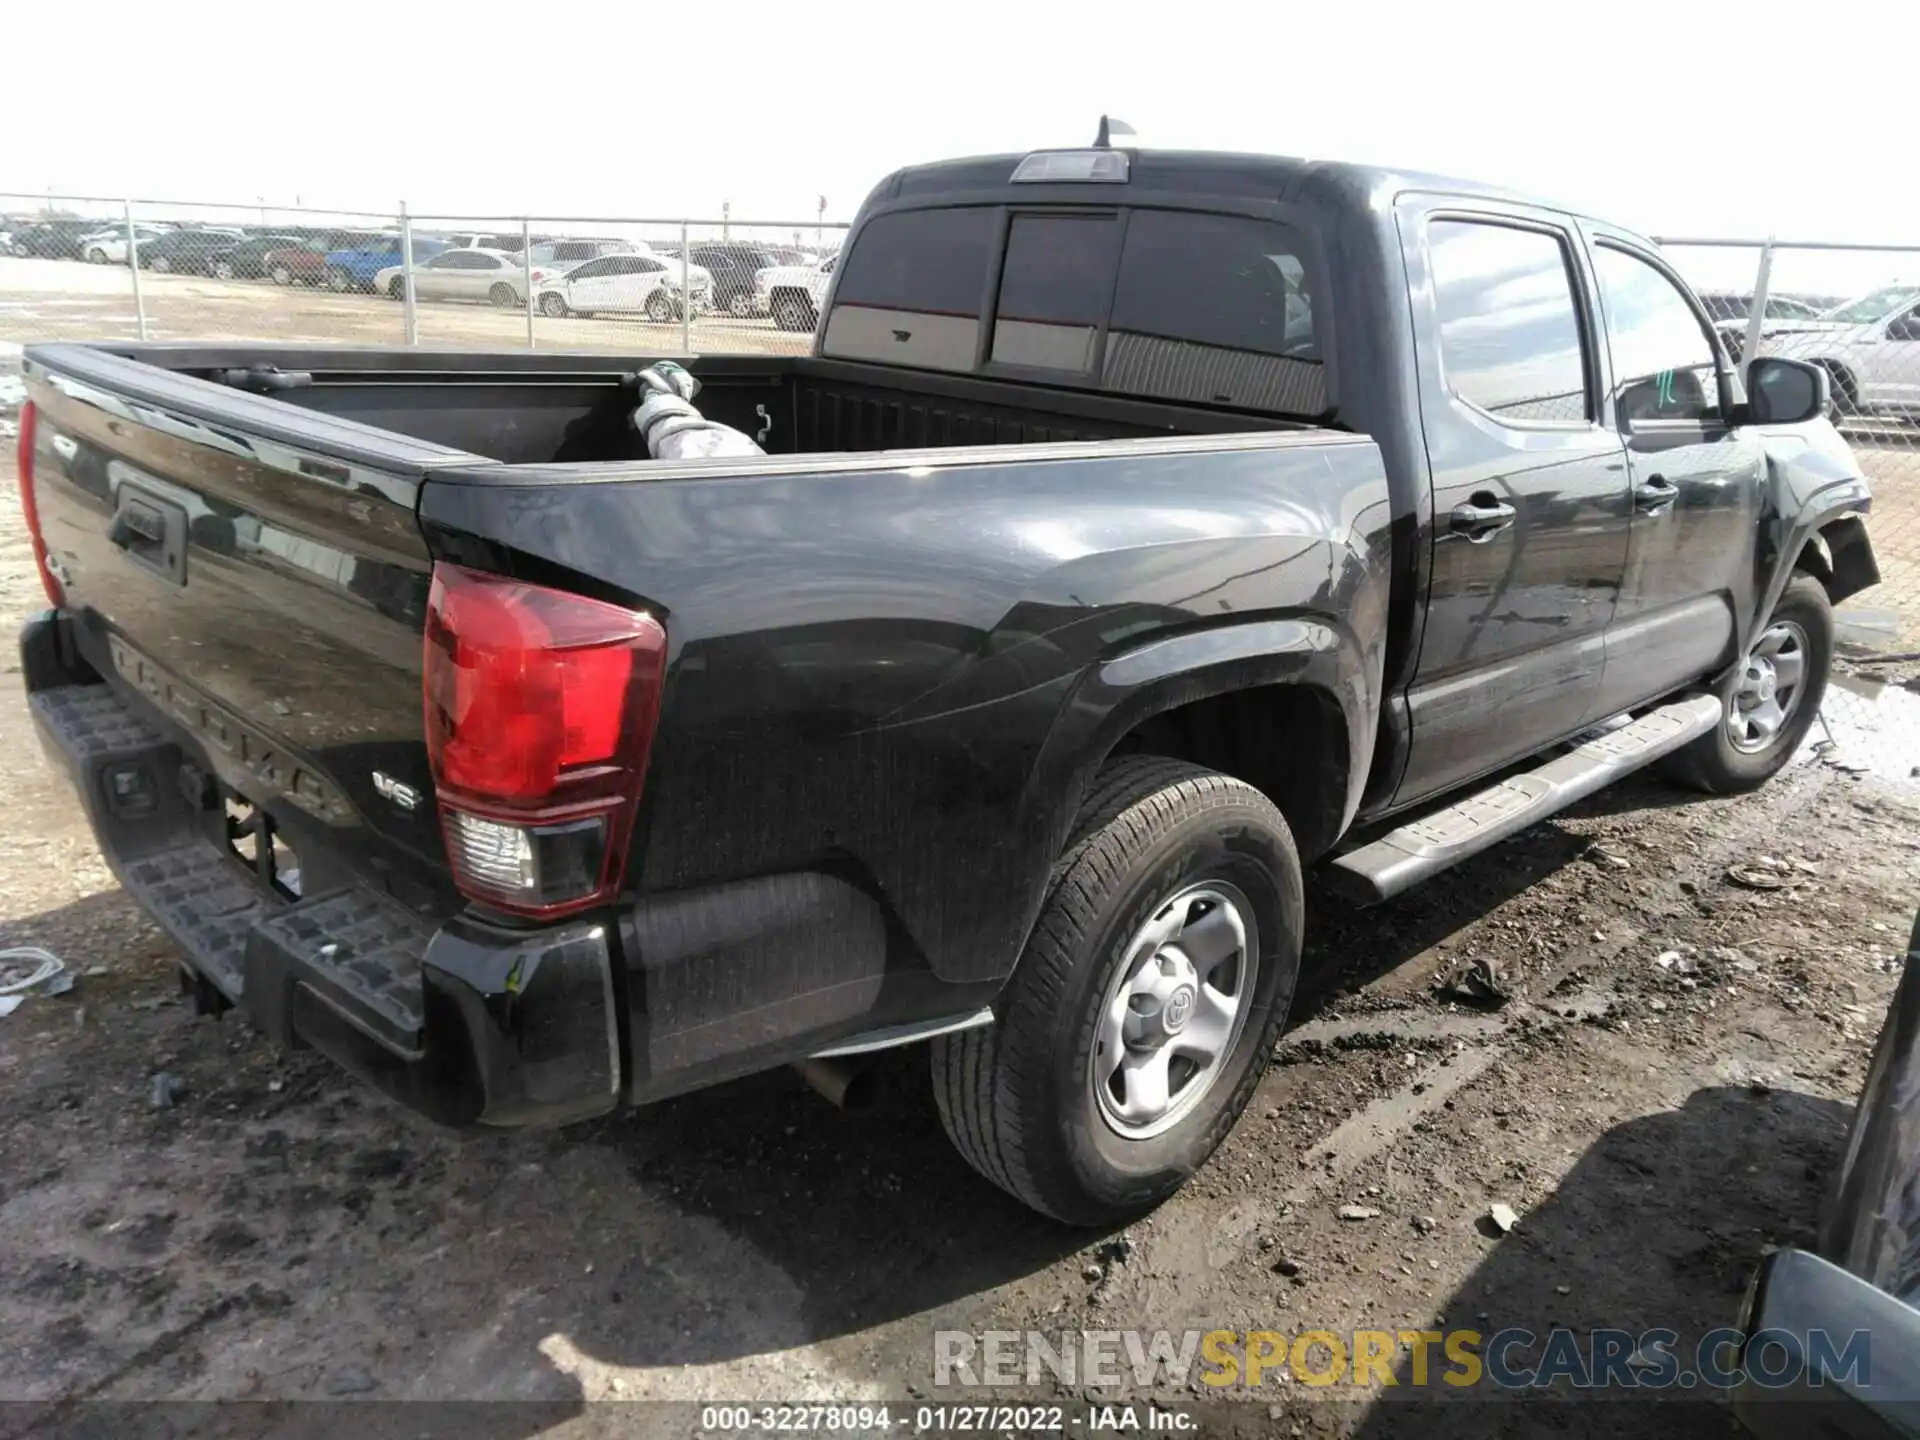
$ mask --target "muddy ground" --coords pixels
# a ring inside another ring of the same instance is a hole
[[[1754,797],[1701,801],[1641,780],[1615,789],[1379,911],[1359,913],[1313,885],[1307,971],[1291,1031],[1245,1118],[1207,1170],[1174,1202],[1116,1237],[1070,1232],[1033,1216],[968,1171],[940,1134],[917,1050],[891,1057],[874,1112],[836,1112],[784,1071],[560,1133],[450,1138],[411,1120],[311,1056],[280,1053],[233,1020],[197,1020],[177,998],[173,949],[111,880],[62,784],[38,756],[9,658],[0,692],[0,943],[48,946],[80,976],[70,995],[32,999],[0,1025],[0,1437],[81,1428],[127,1434],[130,1400],[338,1401],[165,1412],[166,1433],[216,1433],[259,1423],[363,1434],[399,1412],[404,1433],[449,1433],[389,1400],[525,1401],[462,1413],[456,1433],[585,1435],[692,1426],[698,1411],[640,1410],[631,1401],[927,1398],[934,1329],[1172,1328],[1671,1327],[1690,1337],[1729,1320],[1763,1247],[1809,1239],[1920,896],[1920,796],[1893,758],[1860,775],[1813,754]],[[1390,1430],[1394,1409],[1270,1380],[1209,1423],[1280,1435]],[[40,601],[6,463],[0,460],[0,621],[8,630]],[[1582,1428],[1605,1403],[1544,1400],[1468,1416],[1462,1434]],[[1441,999],[1435,978],[1486,958],[1516,998],[1489,1014]],[[1727,1434],[1725,1410],[1711,1399],[1674,1412],[1657,1433]],[[1480,1223],[1494,1201],[1520,1212],[1517,1230],[1497,1240]],[[151,1103],[159,1071],[182,1087],[172,1107]]]

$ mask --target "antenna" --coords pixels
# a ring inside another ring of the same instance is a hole
[[[1136,137],[1136,131],[1128,123],[1102,114],[1094,143],[1094,148],[1107,149],[1112,148],[1112,136]]]

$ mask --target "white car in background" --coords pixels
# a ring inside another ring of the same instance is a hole
[[[90,263],[101,264],[115,263],[126,264],[128,257],[128,233],[124,224],[102,229],[82,237],[79,246],[81,257]],[[171,227],[136,224],[134,230],[137,242],[143,244],[168,232]]]
[[[414,264],[415,299],[488,302],[506,309],[525,305],[527,272],[520,255],[499,250],[468,248],[445,250]],[[404,265],[381,268],[374,278],[373,292],[398,301],[404,299]],[[536,266],[533,273],[536,286],[549,273]]]
[[[1817,365],[1829,371],[1834,407],[1841,415],[1883,415],[1920,418],[1920,285],[1903,283],[1883,287],[1823,314],[1818,321],[1778,329],[1763,342],[1762,353],[1782,355]]]
[[[651,254],[625,252],[602,255],[537,283],[536,303],[543,314],[555,318],[571,315],[589,316],[601,313],[642,314],[659,324],[681,318],[683,298],[690,302],[691,315],[698,316],[711,309],[711,275],[701,266],[688,267],[677,259]]]
[[[773,267],[757,272],[755,279],[755,313],[771,314],[779,329],[793,331],[811,331],[817,325],[837,256],[828,256],[810,265]]]

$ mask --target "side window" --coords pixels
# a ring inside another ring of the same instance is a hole
[[[1436,220],[1428,226],[1428,247],[1442,371],[1448,389],[1461,400],[1497,420],[1522,423],[1580,422],[1592,419],[1586,358],[1568,248],[1562,238],[1547,232],[1482,221]]]
[[[1114,293],[1101,384],[1106,390],[1170,400],[1229,405],[1303,416],[1318,415],[1327,408],[1326,378],[1316,330],[1314,298],[1297,233],[1281,223],[1235,216],[1142,209],[1129,217]]]
[[[990,357],[997,362],[1082,373],[1092,368],[1095,337],[1110,294],[1120,246],[1118,217],[1015,215],[1010,223]]]
[[[1602,244],[1596,248],[1595,258],[1615,379],[1616,404],[1626,421],[1672,420],[1695,421],[1718,419],[1719,407],[1714,346],[1685,296],[1664,273],[1634,254]]]
[[[886,213],[869,221],[859,233],[837,286],[833,311],[827,320],[822,347],[824,354],[950,371],[972,370],[981,325],[981,297],[997,235],[998,211],[988,206]]]
[[[612,273],[612,262],[608,260],[595,260],[582,264],[568,272],[568,278],[574,280],[594,278]]]

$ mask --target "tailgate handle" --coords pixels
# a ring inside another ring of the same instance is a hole
[[[184,508],[127,486],[122,486],[119,504],[107,532],[110,540],[136,562],[176,584],[186,584],[187,517]]]

